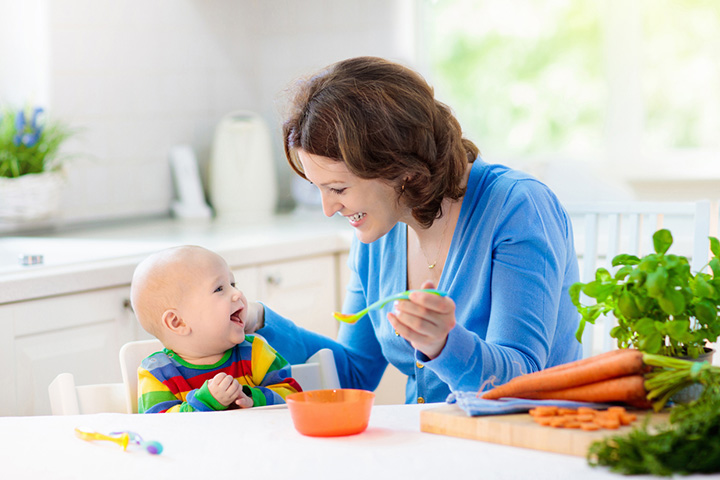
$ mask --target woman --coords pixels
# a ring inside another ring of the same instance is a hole
[[[461,128],[448,107],[434,99],[433,90],[416,72],[380,58],[364,57],[340,61],[299,85],[283,128],[286,157],[294,171],[318,187],[325,215],[341,214],[356,232],[348,263],[352,273],[343,310],[352,313],[390,294],[408,289],[435,288],[448,293],[447,298],[417,291],[408,299],[369,314],[353,325],[341,325],[337,342],[304,330],[266,309],[264,323],[258,331],[292,363],[301,362],[320,347],[332,347],[343,387],[375,389],[389,361],[408,377],[406,402],[443,402],[451,390],[477,390],[488,382],[503,383],[513,377],[577,359],[581,349],[574,336],[579,316],[568,295],[568,287],[579,279],[570,219],[550,190],[532,177],[499,165],[488,165],[478,157],[478,147],[462,136]]]

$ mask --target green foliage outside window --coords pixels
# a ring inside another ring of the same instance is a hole
[[[423,5],[432,82],[439,97],[454,109],[469,137],[478,143],[481,150],[509,156],[530,156],[551,153],[585,156],[600,153],[610,139],[606,139],[609,97],[608,66],[613,60],[607,56],[623,52],[608,52],[606,36],[614,33],[609,21],[609,8],[624,8],[621,2],[600,2],[593,0],[437,0]],[[642,116],[642,138],[636,139],[641,149],[714,148],[720,147],[720,65],[716,60],[720,42],[720,2],[712,0],[631,0],[640,2],[636,36],[639,40],[637,61],[641,93],[640,112],[628,111],[628,115]],[[622,17],[624,10],[614,14]]]

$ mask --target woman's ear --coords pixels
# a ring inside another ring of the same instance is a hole
[[[190,326],[184,322],[177,311],[173,309],[168,309],[163,313],[161,321],[164,329],[165,328],[169,329],[172,333],[179,335],[188,335],[191,331]]]

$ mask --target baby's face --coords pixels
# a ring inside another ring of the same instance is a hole
[[[243,293],[235,287],[234,276],[227,264],[220,256],[208,251],[195,256],[186,263],[188,275],[182,276],[191,284],[186,286],[180,313],[185,322],[192,328],[193,347],[197,356],[217,355],[244,341],[244,326],[247,315],[247,301]]]

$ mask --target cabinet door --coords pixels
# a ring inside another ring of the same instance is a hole
[[[129,288],[116,288],[12,304],[14,347],[12,362],[14,374],[15,406],[9,414],[20,415],[50,414],[48,386],[58,373],[69,372],[74,375],[76,384],[107,383],[121,382],[118,354],[122,345],[141,336],[139,325],[129,307]]]
[[[260,282],[260,272],[258,267],[253,266],[251,267],[247,267],[233,268],[232,270],[235,280],[236,287],[242,291],[248,301],[255,301],[259,300]]]
[[[337,321],[333,319],[332,312],[338,309],[336,291],[335,260],[334,254],[259,266],[260,288],[258,298],[278,313],[290,319],[299,326],[333,338],[337,335]]]

